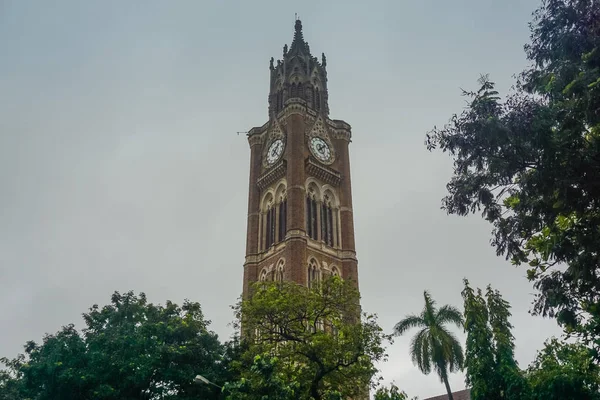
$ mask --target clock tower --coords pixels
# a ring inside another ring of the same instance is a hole
[[[337,275],[358,285],[357,261],[355,248],[349,152],[351,126],[342,120],[329,119],[326,60],[324,53],[320,61],[311,55],[309,46],[303,37],[301,20],[296,20],[294,38],[290,47],[284,45],[282,60],[270,59],[270,90],[268,100],[268,122],[249,131],[250,161],[246,256],[244,266],[243,294],[247,296],[251,283],[263,280],[286,280],[309,286],[328,276]]]

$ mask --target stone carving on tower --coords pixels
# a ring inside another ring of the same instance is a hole
[[[358,283],[357,260],[355,250],[349,153],[348,148],[351,138],[351,127],[343,121],[329,118],[329,97],[327,87],[326,57],[323,53],[320,61],[311,55],[308,43],[304,40],[301,21],[296,19],[294,37],[290,47],[284,46],[282,60],[270,59],[270,89],[268,99],[268,121],[262,126],[253,128],[247,133],[251,152],[248,206],[247,237],[243,292],[246,297],[252,283],[261,280],[287,280],[308,286],[330,275],[338,275]]]

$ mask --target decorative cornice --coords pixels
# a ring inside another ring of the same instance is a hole
[[[333,186],[339,186],[341,180],[341,176],[338,172],[319,163],[310,156],[306,161],[306,169],[309,174],[319,179],[324,182],[329,184]]]
[[[333,131],[332,132],[332,137],[335,139],[339,139],[344,140],[348,142],[351,142],[351,133],[348,131],[339,130],[335,130]]]
[[[310,113],[316,114],[314,111],[307,107],[305,102],[303,100],[295,98],[287,100],[282,111],[278,113],[277,118],[279,119],[284,118],[284,119],[294,114],[302,114],[300,115],[308,114],[312,114]]]
[[[263,142],[263,136],[259,134],[257,134],[250,136],[249,134],[248,138],[249,146],[252,147],[256,145],[261,145]]]
[[[333,139],[341,139],[345,140],[349,142],[351,141],[351,126],[344,121],[340,120],[328,120],[328,124],[332,133]]]
[[[354,251],[348,250],[344,250],[340,252],[340,258],[342,258],[344,260],[349,260],[358,262],[358,260],[356,256],[356,252]]]
[[[279,179],[285,176],[286,170],[286,160],[282,159],[267,171],[263,175],[258,178],[257,184],[258,188],[262,191],[269,185]]]
[[[258,134],[262,134],[268,127],[270,121],[266,121],[262,126],[252,128],[248,131],[247,136],[253,136]]]
[[[260,256],[258,255],[248,255],[245,257],[245,261],[244,266],[245,266],[248,264],[255,264],[259,262],[260,258]]]
[[[330,247],[323,242],[312,239],[309,239],[307,244],[310,249],[317,250],[323,253],[337,258],[341,258],[341,251],[337,249]]]
[[[342,261],[349,260],[358,262],[355,251],[349,250],[345,250],[337,248],[332,248],[326,245],[325,243],[315,240],[309,238],[307,242],[308,247],[312,250],[318,251],[323,254],[335,257]]]

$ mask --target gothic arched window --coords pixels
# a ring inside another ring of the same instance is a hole
[[[264,282],[268,280],[269,276],[269,275],[266,269],[263,269],[260,274],[259,277],[259,281]]]
[[[337,276],[339,277],[340,276],[339,269],[338,271],[337,267],[333,266],[331,269],[331,275],[333,276]]]
[[[309,263],[308,270],[308,287],[310,288],[315,287],[315,285],[319,282],[320,278],[320,269],[316,260],[312,259],[311,259]]]
[[[277,93],[277,110],[278,112],[282,110],[283,108],[283,91],[281,90],[280,89]]]
[[[321,209],[321,240],[331,247],[335,246],[334,220],[334,211],[332,208],[330,197],[326,195],[322,204]]]
[[[285,262],[282,258],[282,260],[280,260],[277,266],[275,273],[275,281],[280,282],[282,282],[284,277],[284,270]]]
[[[265,240],[265,249],[267,249],[273,245],[275,241],[275,222],[276,224],[275,208],[273,204],[269,204],[266,214]]]
[[[306,199],[306,228],[308,236],[315,240],[318,239],[317,222],[317,210],[318,204],[315,197],[315,193],[309,193]]]
[[[318,88],[315,90],[314,105],[316,111],[320,111],[321,107],[321,97],[319,89]]]
[[[279,203],[278,208],[279,227],[278,234],[278,242],[283,241],[285,237],[287,230],[286,224],[287,220],[287,197],[282,197]]]
[[[314,91],[312,87],[313,86],[307,86],[305,89],[305,98],[309,101],[309,105],[314,108]]]

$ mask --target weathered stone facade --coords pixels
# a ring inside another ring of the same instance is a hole
[[[319,61],[311,55],[309,47],[303,38],[301,21],[297,20],[292,45],[284,47],[283,58],[276,63],[271,59],[270,67],[269,120],[264,125],[250,129],[248,136],[251,154],[250,165],[246,256],[244,267],[243,295],[247,295],[251,283],[263,279],[287,280],[307,285],[329,274],[337,274],[358,284],[357,259],[355,249],[349,152],[348,147],[351,141],[351,128],[346,122],[329,118],[326,64],[325,56]]]

